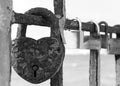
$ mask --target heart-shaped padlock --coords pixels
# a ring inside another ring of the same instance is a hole
[[[44,17],[42,18],[49,23],[51,27],[51,33],[50,37],[45,37],[38,40],[24,36],[26,35],[26,31],[27,25],[21,24],[20,23],[18,29],[17,38],[13,41],[12,48],[12,64],[14,69],[17,73],[19,75],[24,79],[28,81],[29,82],[36,84],[40,83],[47,80],[51,78],[57,73],[61,66],[63,62],[65,54],[65,48],[63,43],[62,40],[59,28],[58,20],[52,12],[47,9],[43,8],[34,8],[24,13],[26,14],[38,16]]]

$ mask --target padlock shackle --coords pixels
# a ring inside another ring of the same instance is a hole
[[[77,19],[79,22],[79,26],[80,38],[79,36],[80,40],[79,44],[80,43],[79,49],[80,47],[82,49],[83,48],[84,38],[84,32],[82,30],[82,22],[78,17]]]
[[[108,30],[107,32],[108,27],[109,27],[107,22],[103,21],[102,20],[99,24],[99,26],[104,25],[105,27],[105,35],[108,36]]]
[[[96,32],[93,33],[97,33],[97,35],[100,35],[100,28],[97,22],[93,20],[91,20],[90,23],[93,23],[95,26]]]
[[[24,13],[27,15],[28,14],[29,15],[42,16],[44,20],[48,22],[50,24],[51,30],[51,35],[54,35],[52,36],[60,34],[59,29],[58,20],[56,16],[49,10],[45,8],[33,8]],[[18,28],[17,37],[18,38],[22,37],[26,37],[26,33],[27,25],[25,24],[19,24]]]

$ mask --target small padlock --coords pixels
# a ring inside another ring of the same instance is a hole
[[[109,54],[120,54],[120,38],[109,38],[108,41],[108,45],[107,50]],[[120,28],[120,25],[115,25],[117,26],[113,26],[119,28]]]
[[[82,23],[78,17],[77,19],[79,23],[79,30],[76,31],[75,30],[70,32],[77,32],[79,34],[79,37],[78,38],[79,38],[78,42],[79,43],[78,46],[79,46],[78,48],[80,48],[80,49],[95,49],[95,50],[99,50],[101,48],[101,37],[100,37],[100,30],[99,30],[99,27],[98,24],[95,21],[94,24],[96,24],[96,26],[95,29],[97,29],[97,33],[95,32],[95,33],[91,33],[94,34],[94,35],[90,35],[90,36],[84,36],[84,31],[82,31]],[[92,22],[93,23],[93,22]],[[96,35],[95,35],[96,34]]]
[[[82,38],[86,39],[88,37],[84,37],[84,32],[80,29],[82,28],[82,24],[81,20],[77,17],[75,17],[77,18],[72,21],[78,21],[79,25],[79,30],[70,30],[71,32],[77,34],[77,36],[76,34],[77,38],[76,47],[74,48],[81,48],[83,45],[84,44],[80,41],[84,39]]]
[[[50,24],[51,29],[51,33],[50,37],[46,37],[36,40],[32,38],[28,37],[26,37],[26,31],[27,25],[21,24],[19,25],[18,29],[17,38],[12,42],[14,42],[12,46],[12,65],[14,69],[17,73],[19,75],[24,79],[29,82],[32,83],[37,84],[47,80],[53,77],[59,70],[63,62],[65,54],[65,48],[63,43],[62,40],[59,27],[58,20],[52,12],[44,8],[34,8],[32,9],[31,9],[24,14],[26,14],[38,16],[40,16],[46,21]]]
[[[108,44],[108,38],[110,37],[107,32],[108,26],[107,22],[103,21],[102,20],[99,24],[99,26],[102,26],[102,24],[105,28],[105,32],[104,30],[105,34],[106,35],[101,35],[101,47],[106,49]]]
[[[82,31],[80,26],[80,34],[83,34],[82,35],[82,37],[80,37],[80,41],[81,43],[80,44],[82,49],[92,49],[97,50],[101,49],[101,39],[99,25],[95,22],[91,21],[90,23],[93,23],[95,25],[94,30],[93,32],[90,32],[90,36],[85,36],[84,38],[83,31]],[[95,32],[95,30],[96,30],[96,31]],[[81,35],[80,35],[80,36],[81,36]]]

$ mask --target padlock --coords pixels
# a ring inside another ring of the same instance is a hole
[[[95,35],[85,36],[84,35],[84,31],[82,31],[82,23],[80,19],[78,17],[77,19],[79,23],[79,30],[75,31],[76,30],[72,31],[74,30],[70,31],[73,32],[77,33],[75,32],[79,33],[79,38],[78,36],[79,40],[78,41],[79,45],[78,43],[79,47],[77,48],[84,49],[92,49],[99,50],[101,47],[101,38],[100,34],[99,25],[94,21],[95,26],[96,24],[95,28],[97,31],[97,32],[91,33]],[[92,21],[89,23],[94,23]]]
[[[104,30],[105,34],[106,35],[101,35],[101,47],[106,49],[108,44],[108,38],[110,38],[110,36],[109,36],[107,31],[108,27],[108,26],[107,22],[103,21],[102,20],[99,24],[99,26],[102,26],[100,27],[104,26],[105,28],[105,32]]]
[[[81,20],[77,16],[76,19],[74,19],[73,21],[78,21],[79,24],[79,30],[70,30],[72,33],[75,33],[77,37],[77,42],[75,43],[76,44],[76,47],[75,48],[81,48],[83,46],[83,43],[82,43],[83,39],[86,39],[87,37],[84,37],[84,32],[81,29],[82,28],[82,23]],[[82,41],[81,41],[82,40]]]
[[[93,23],[94,24],[94,31],[90,32],[90,36],[86,36],[84,37],[84,35],[83,32],[80,26],[80,34],[82,34],[82,37],[80,37],[80,41],[81,43],[80,44],[81,46],[80,47],[81,47],[81,49],[93,49],[93,50],[100,50],[101,49],[101,36],[100,36],[100,29],[99,29],[99,25],[96,22],[92,21],[90,23]],[[82,25],[81,26],[82,26]],[[95,30],[96,30],[96,31]],[[81,35],[80,35],[81,36]]]
[[[47,9],[43,8],[33,8],[31,9],[24,14],[26,14],[38,16],[40,16],[46,21],[49,23],[51,28],[51,32],[50,37],[46,37],[36,40],[32,38],[28,37],[26,37],[26,31],[27,25],[23,24],[19,24],[18,30],[17,37],[13,42],[12,47],[12,54],[11,52],[12,58],[12,65],[14,69],[17,73],[20,76],[27,81],[31,83],[32,83],[36,84],[41,83],[53,77],[59,70],[63,62],[65,54],[65,49],[61,36],[59,28],[58,20],[52,12]]]
[[[108,41],[108,45],[107,50],[109,54],[120,54],[120,44],[119,46],[120,42],[120,38],[109,38]],[[115,27],[120,28],[120,25],[117,25],[113,27],[117,28]]]

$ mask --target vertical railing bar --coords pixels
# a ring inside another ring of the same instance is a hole
[[[100,86],[100,52],[101,51],[97,50],[90,49],[90,58],[89,67],[90,65],[89,70],[89,86]],[[92,35],[92,33],[89,34]]]
[[[100,86],[100,58],[99,51],[97,50],[90,50],[90,63],[89,67],[90,65],[89,72],[90,74],[89,79],[89,83],[90,85],[88,86]]]
[[[120,86],[120,53],[119,55],[115,55],[115,64],[116,76],[116,86]],[[120,39],[120,34],[116,34],[118,39],[119,37]]]
[[[10,55],[11,51],[10,53],[11,50],[11,29],[12,13],[12,0],[0,0],[0,86],[10,86],[11,74],[11,67],[10,63],[11,59],[10,60],[11,56],[10,57],[11,53]]]
[[[59,25],[65,24],[63,25],[65,25],[66,16],[65,9],[65,0],[54,0],[54,11],[57,18],[58,16],[59,20]],[[51,77],[51,80],[50,85],[53,86],[63,86],[63,64],[60,69],[52,79]],[[60,23],[61,22],[63,23]],[[63,28],[64,30],[64,27]]]

